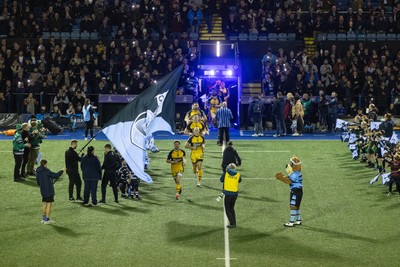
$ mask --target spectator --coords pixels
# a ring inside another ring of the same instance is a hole
[[[190,32],[193,33],[197,33],[199,32],[199,28],[202,18],[203,18],[201,10],[194,4],[191,8],[188,13],[189,29]]]
[[[264,104],[262,100],[259,96],[255,96],[249,106],[248,113],[248,115],[250,119],[254,126],[254,131],[256,132],[251,136],[264,136],[263,131],[262,116],[264,112],[265,109]]]
[[[286,127],[284,119],[285,107],[285,100],[283,97],[281,92],[278,92],[272,108],[272,111],[274,118],[277,131],[273,136],[274,137],[278,137],[286,135]]]

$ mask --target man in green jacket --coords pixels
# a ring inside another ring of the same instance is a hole
[[[43,127],[40,121],[39,122],[36,118],[32,118],[31,121],[30,136],[31,134],[31,147],[28,159],[27,166],[27,174],[30,175],[34,176],[35,174],[34,166],[39,154],[40,144],[41,144],[44,137],[44,134],[42,130]]]

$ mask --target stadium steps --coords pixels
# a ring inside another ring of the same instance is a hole
[[[314,54],[317,48],[316,46],[316,42],[315,38],[311,37],[304,37],[305,48],[306,48],[307,53],[308,57],[313,58],[314,56]]]
[[[220,15],[218,14],[213,14],[212,23],[212,32],[208,34],[208,29],[207,24],[206,24],[203,19],[200,29],[200,40],[226,40],[226,36],[225,35],[222,31],[222,19]]]
[[[261,87],[261,83],[243,83],[242,86],[242,95],[245,96],[255,96],[261,93],[262,92]]]

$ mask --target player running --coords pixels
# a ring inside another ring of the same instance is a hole
[[[167,157],[166,162],[171,164],[171,169],[172,177],[174,178],[176,186],[176,197],[175,195],[176,200],[179,200],[182,192],[182,178],[184,170],[184,166],[186,161],[186,157],[185,159],[186,154],[184,150],[180,149],[180,141],[176,140],[175,142],[174,140],[174,149],[172,149],[169,153]]]
[[[191,159],[193,167],[193,171],[195,175],[195,179],[197,180],[197,186],[201,187],[202,176],[203,172],[202,169],[202,165],[204,157],[204,151],[205,145],[206,143],[204,138],[200,133],[200,129],[197,127],[193,129],[193,134],[187,141],[185,145],[185,148],[190,148],[191,150]]]

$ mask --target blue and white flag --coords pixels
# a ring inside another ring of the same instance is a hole
[[[351,133],[349,137],[349,143],[355,143],[357,141],[357,137],[356,134],[352,133]]]
[[[370,125],[371,130],[375,130],[373,129],[379,130],[379,127],[382,122],[371,122]]]
[[[370,185],[374,185],[372,184],[375,183],[378,179],[381,174],[380,173],[378,174],[370,181]]]
[[[397,144],[399,141],[396,133],[393,133],[392,137],[391,137],[389,142],[392,144]]]
[[[112,118],[102,130],[127,163],[136,176],[148,183],[152,183],[152,178],[143,170],[146,162],[146,139],[151,137],[154,132],[161,131],[166,131],[173,134],[175,129],[175,104],[176,90],[183,68],[183,64],[149,87],[132,101],[128,104]]]
[[[349,146],[349,150],[352,151],[357,149],[357,144],[350,144]]]
[[[391,174],[392,173],[383,173],[382,176],[382,184],[384,185],[390,182]]]
[[[342,142],[348,142],[350,135],[350,133],[348,132],[343,132],[342,137],[341,135],[342,139]]]
[[[336,129],[340,129],[347,128],[347,125],[350,123],[341,119],[337,119],[336,122]]]
[[[358,158],[359,154],[358,156],[358,150],[354,150],[352,153],[352,158],[354,159]]]

